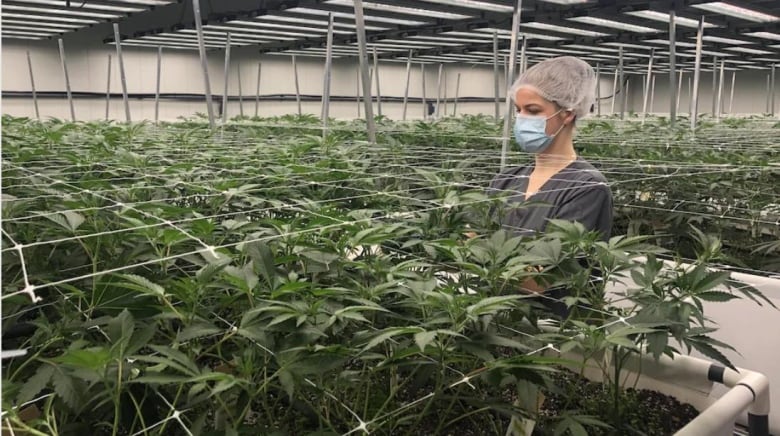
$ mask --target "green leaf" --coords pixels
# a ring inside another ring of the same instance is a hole
[[[197,322],[178,332],[176,338],[177,342],[185,342],[194,339],[206,336],[218,334],[224,331],[222,329],[218,328],[207,322]]]
[[[132,274],[122,274],[118,275],[131,283],[117,283],[114,285],[135,290],[144,293],[160,297],[165,297],[165,289],[160,285],[154,283],[144,277]]]
[[[415,342],[420,349],[420,351],[424,352],[426,347],[429,343],[435,339],[437,332],[435,331],[425,331],[414,334],[414,338]]]
[[[713,302],[726,302],[735,299],[739,299],[739,297],[730,293],[722,291],[709,291],[705,292],[697,293],[696,297],[703,300]]]
[[[340,257],[338,254],[325,252],[317,250],[307,250],[300,253],[300,254],[305,257],[319,263],[326,265],[326,266],[338,259]]]
[[[80,368],[94,370],[102,369],[111,359],[111,354],[108,348],[101,347],[94,347],[86,349],[75,349],[67,350],[65,354],[54,359],[58,363],[76,368]]]
[[[28,379],[21,388],[17,397],[17,403],[21,404],[31,400],[48,385],[55,371],[55,366],[47,364],[42,364],[33,376]]]
[[[421,327],[395,327],[383,330],[370,341],[362,350],[365,351],[374,347],[381,343],[382,343],[395,336],[406,334],[413,334],[418,333],[424,331]]]
[[[292,398],[295,390],[295,383],[294,378],[292,373],[281,367],[277,372],[280,382],[284,391],[287,393],[288,397]]]
[[[726,271],[717,271],[715,272],[711,272],[707,274],[700,280],[696,282],[694,292],[699,293],[706,291],[722,284],[728,280],[730,276],[730,272]]]
[[[71,410],[77,410],[81,405],[79,392],[76,389],[76,387],[72,378],[61,371],[55,371],[53,375],[53,385],[56,393]]]

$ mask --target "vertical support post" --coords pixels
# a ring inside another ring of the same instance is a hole
[[[770,73],[771,81],[770,79],[769,92],[770,98],[771,103],[769,107],[769,115],[775,116],[775,77],[777,69],[777,65],[772,63],[772,72]]]
[[[373,61],[374,67],[373,71],[374,81],[376,85],[375,89],[377,94],[377,112],[378,116],[382,117],[382,106],[381,93],[379,71],[377,47],[375,45],[373,48]]]
[[[627,76],[624,80],[625,85],[624,86],[622,99],[621,112],[621,119],[624,119],[625,113],[628,107],[628,97],[630,93],[631,76]]]
[[[443,69],[443,110],[440,112],[442,113],[444,117],[446,117],[448,112],[448,90],[447,75],[447,71]]]
[[[692,84],[692,76],[689,76],[687,79],[687,85],[689,93],[689,96],[691,96],[693,91],[691,90],[693,89]],[[690,106],[689,109],[689,116],[691,112]]]
[[[670,100],[670,126],[674,127],[676,123],[678,102],[677,104],[678,97],[675,86],[676,82],[676,67],[676,13],[674,9],[671,9],[669,13],[669,30],[670,74],[669,78]]]
[[[426,83],[425,64],[421,63],[422,89],[422,96],[423,118],[425,120],[429,119],[428,118],[427,100],[426,95]]]
[[[617,92],[618,90],[618,84],[619,76],[617,66],[616,66],[614,74],[614,76],[612,92],[611,111],[610,110],[611,115],[615,115],[615,107],[618,96]]]
[[[652,71],[654,59],[654,49],[655,48],[651,49],[650,58],[648,64],[647,75],[644,87],[644,92],[642,116],[642,124],[646,123],[645,122],[648,110],[648,106],[650,90],[650,84],[652,75]]]
[[[712,110],[711,114],[715,118],[718,111],[717,100],[717,94],[718,72],[718,57],[713,57],[712,72]]]
[[[159,121],[159,107],[160,99],[161,77],[161,72],[162,50],[162,46],[158,46],[157,61],[156,81],[155,102],[155,112],[154,119],[156,125]]]
[[[228,116],[229,88],[229,66],[230,62],[231,40],[231,34],[227,31],[226,38],[225,54],[224,63],[224,90],[222,98],[222,123],[223,125],[227,123]]]
[[[522,35],[522,40],[520,58],[520,74],[524,73],[527,67],[527,48],[528,40],[525,34]]]
[[[32,95],[33,102],[36,119],[40,120],[39,107],[38,108],[37,93],[34,78],[32,65],[29,51],[27,51],[26,54],[28,66],[31,85]]]
[[[461,77],[461,73],[457,74],[456,84],[455,95],[453,112],[453,116],[457,116],[457,110],[459,97],[460,85]]]
[[[210,81],[208,71],[208,65],[202,27],[202,20],[200,10],[200,0],[192,0],[194,18],[198,42],[199,54],[203,71],[204,87],[210,128],[214,130],[215,124]]]
[[[126,122],[131,123],[131,117],[129,105],[126,78],[123,60],[121,42],[118,23],[114,23],[113,26],[115,43],[120,76],[121,88],[122,86],[123,101],[126,118]]]
[[[494,31],[493,38],[493,53],[494,57],[493,61],[494,77],[494,94],[495,112],[495,116],[496,122],[500,119],[500,83],[499,66],[498,36],[498,33]]]
[[[654,108],[654,93],[656,80],[656,76],[654,75],[653,75],[651,83],[650,94],[650,111],[651,113],[655,113]]]
[[[627,98],[627,91],[625,88],[624,58],[624,50],[622,44],[619,48],[619,58],[618,62],[619,76],[619,88],[622,94],[622,101],[620,107],[620,118],[622,121],[625,117],[625,114]]]
[[[107,122],[109,118],[110,103],[111,91],[111,75],[112,61],[112,57],[109,53],[108,57],[107,74],[106,96],[105,119]]]
[[[368,57],[366,43],[365,23],[363,11],[363,4],[362,0],[353,0],[354,4],[354,10],[360,62],[364,96],[365,112],[366,117],[369,143],[376,143],[376,135],[371,98],[370,81],[368,75]]]
[[[237,82],[239,105],[239,115],[244,118],[243,97],[243,92],[241,72],[241,64],[239,61],[237,64]]]
[[[680,111],[680,106],[682,90],[684,71],[682,68],[679,72],[679,78],[676,90],[677,97],[676,108],[676,112],[679,113]],[[689,96],[690,94],[690,89],[689,91]],[[690,113],[690,109],[689,107],[689,111]]]
[[[298,115],[301,116],[302,114],[301,98],[300,91],[299,77],[298,72],[297,59],[296,55],[292,55],[292,63],[294,78],[295,91],[297,107]]]
[[[771,82],[771,73],[767,73],[766,88],[766,102],[765,113],[768,114],[770,113],[770,102],[772,89]]]
[[[600,117],[601,115],[601,70],[600,63],[596,63],[596,104],[597,116]]]
[[[328,18],[328,31],[326,41],[326,56],[322,103],[322,111],[323,137],[327,136],[329,117],[330,96],[331,88],[331,76],[332,64],[333,42],[334,18],[332,13],[329,13]]]
[[[701,62],[703,39],[704,17],[701,17],[699,23],[696,41],[696,45],[695,66],[691,105],[691,117],[690,122],[691,130],[695,130],[698,117],[698,100],[701,69]]]
[[[357,118],[361,118],[361,89],[362,83],[360,66],[356,71],[356,91],[357,113]]]
[[[720,121],[720,118],[723,111],[722,109],[723,103],[723,95],[725,76],[725,61],[721,60],[720,64],[718,89],[717,93],[716,108],[715,116],[717,121]]]
[[[76,120],[74,105],[72,95],[69,78],[66,61],[64,48],[64,44],[62,39],[58,39],[59,52],[61,61],[61,64],[65,81],[66,93],[69,105],[71,118],[74,123]]]
[[[257,75],[256,87],[255,106],[254,116],[257,117],[259,116],[260,90],[261,78],[262,69],[261,71],[261,62],[258,62]]]
[[[736,72],[735,70],[732,74],[731,86],[730,91],[729,108],[728,110],[729,114],[733,114],[733,107],[735,92]]]
[[[406,81],[404,94],[403,101],[403,109],[402,120],[406,121],[407,117],[408,103],[409,92],[410,88],[412,59],[413,53],[410,49],[407,60],[406,71]]]
[[[440,106],[441,108],[442,81],[443,69],[443,65],[444,64],[440,63],[438,69],[437,90],[436,101],[435,118],[439,120],[441,112]]]
[[[510,58],[507,64],[508,79],[507,84],[514,79],[515,74],[514,70],[517,58],[517,50],[519,27],[521,18],[522,4],[522,0],[517,0],[513,14],[510,48]],[[513,120],[511,106],[513,100],[507,97],[504,114],[505,117],[504,122],[502,140],[502,149],[500,163],[500,169],[503,170],[506,166],[507,155],[510,136],[510,128]]]

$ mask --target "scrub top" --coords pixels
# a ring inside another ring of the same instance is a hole
[[[534,169],[533,165],[511,168],[501,173],[492,181],[488,190],[489,194],[509,193],[508,206],[500,220],[501,226],[517,235],[531,235],[544,232],[550,219],[558,219],[580,222],[586,229],[598,231],[603,240],[610,239],[613,215],[613,201],[610,189],[604,176],[592,165],[583,159],[578,158],[549,179],[535,194],[526,199],[525,194],[530,176]],[[566,288],[559,288],[548,289],[545,293],[546,298],[540,297],[539,301],[554,314],[562,318],[568,317],[570,311],[564,303],[558,300],[570,294]],[[527,200],[535,203],[526,207],[510,207],[514,205],[520,206]],[[599,275],[599,271],[594,271],[593,275]]]
[[[611,191],[604,176],[592,165],[582,158],[578,158],[549,179],[530,199],[525,197],[529,178],[534,169],[533,165],[510,168],[501,173],[493,179],[488,190],[489,195],[508,191],[510,195],[508,199],[510,207],[514,204],[519,206],[527,200],[533,202],[534,206],[507,208],[499,224],[518,235],[531,235],[545,230],[550,219],[558,219],[581,222],[586,229],[598,231],[602,239],[606,240],[610,238],[613,215],[613,203]]]

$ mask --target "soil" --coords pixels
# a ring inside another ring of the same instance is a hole
[[[621,436],[636,435],[659,436],[672,435],[696,417],[700,412],[689,404],[682,403],[673,397],[649,390],[628,388],[620,396],[620,428],[613,424],[613,394],[606,385],[589,381],[570,371],[562,371],[555,376],[555,385],[563,387],[566,391],[545,390],[545,400],[540,411],[539,421],[533,434],[537,436],[553,435],[555,426],[559,421],[558,417],[563,410],[576,410],[578,415],[589,415],[614,427],[604,428],[594,426],[585,426],[589,436]]]

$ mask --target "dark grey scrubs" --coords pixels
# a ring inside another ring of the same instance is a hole
[[[585,160],[578,158],[547,181],[538,192],[526,200],[541,204],[525,207],[511,208],[513,203],[521,206],[524,201],[530,175],[534,169],[533,165],[511,168],[501,173],[493,179],[488,190],[488,194],[510,193],[508,208],[504,212],[504,216],[500,218],[500,225],[518,235],[531,235],[544,232],[550,219],[558,219],[581,222],[586,229],[598,231],[603,240],[610,239],[613,215],[613,201],[611,192],[604,176],[593,166]],[[539,301],[549,308],[551,312],[562,318],[566,318],[570,312],[564,303],[543,298]],[[566,288],[554,288],[545,292],[545,296],[558,300],[570,294]]]
[[[514,203],[520,204],[527,200],[542,203],[536,206],[513,208],[509,207],[499,224],[517,234],[529,235],[545,231],[549,219],[558,219],[581,222],[587,229],[599,231],[603,240],[607,240],[611,234],[613,211],[613,204],[611,192],[604,176],[594,167],[582,158],[578,158],[547,181],[536,194],[527,199],[525,197],[529,178],[534,169],[533,165],[511,168],[496,176],[491,183],[488,193],[496,194],[506,190],[511,194],[509,198],[510,206]]]

